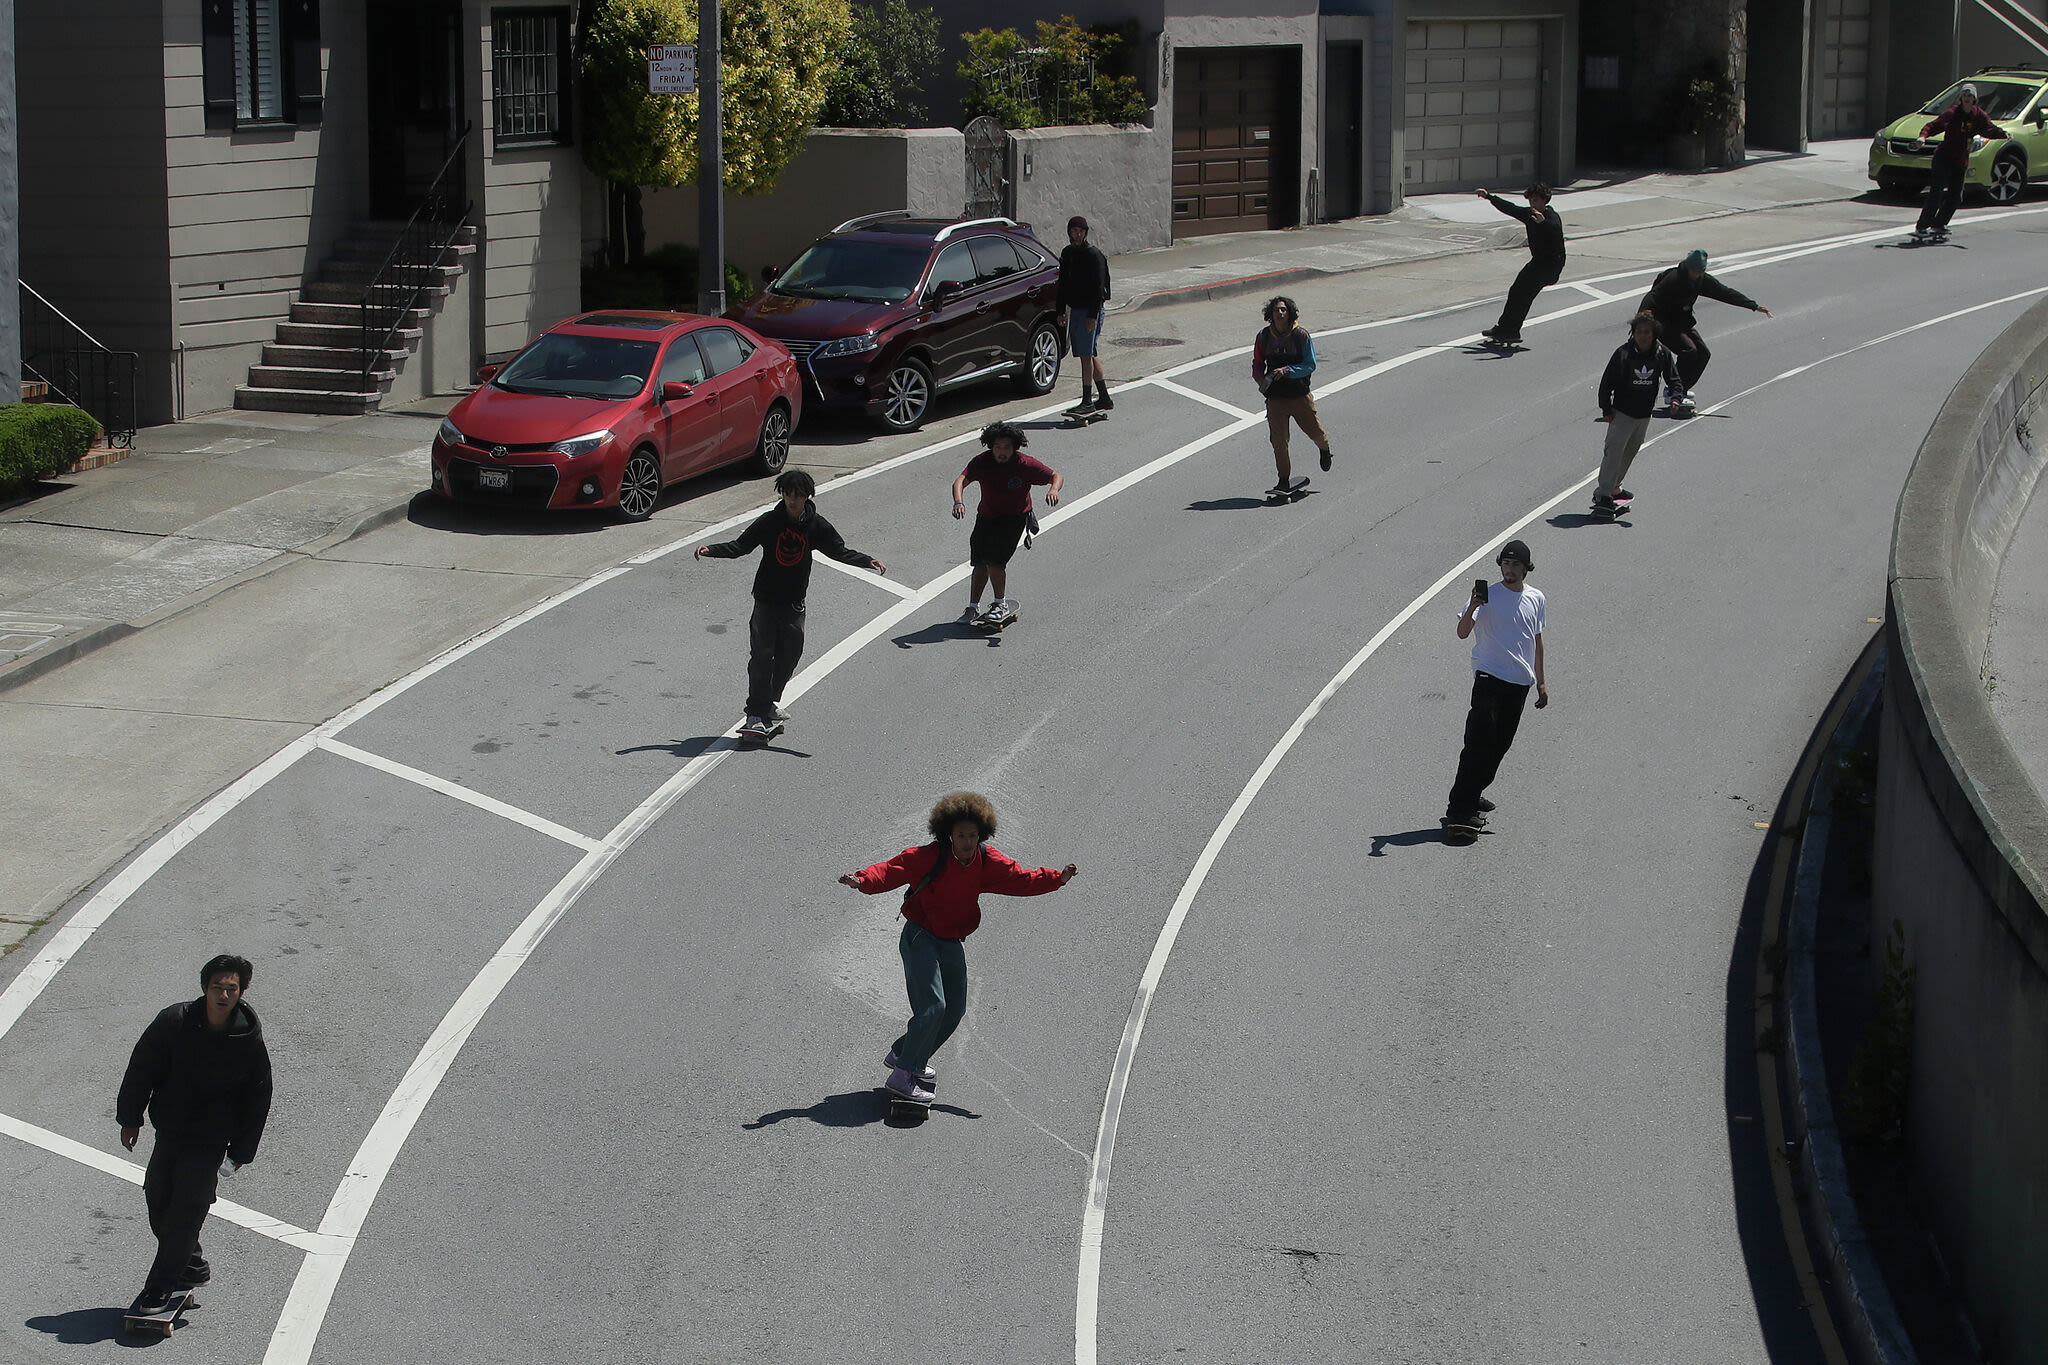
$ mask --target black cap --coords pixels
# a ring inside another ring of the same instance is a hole
[[[1077,227],[1085,231],[1089,229],[1089,222],[1084,216],[1076,214],[1068,220],[1067,227],[1070,231]]]
[[[1527,570],[1532,571],[1534,567],[1529,548],[1525,542],[1516,538],[1506,543],[1496,558],[1496,563],[1509,559],[1514,559],[1522,562]]]

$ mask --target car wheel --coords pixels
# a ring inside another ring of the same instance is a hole
[[[764,475],[773,476],[779,474],[787,463],[791,434],[790,414],[786,406],[778,402],[771,406],[763,421],[754,458],[756,469]]]
[[[645,521],[651,516],[658,503],[662,487],[659,463],[651,450],[643,448],[634,452],[627,462],[622,473],[618,501],[619,513],[624,520],[632,522]]]
[[[2024,156],[2015,152],[2006,152],[1994,162],[1986,195],[1992,203],[2003,205],[2014,203],[2024,195],[2027,182],[2027,169]]]
[[[932,381],[929,369],[921,362],[911,357],[897,361],[886,376],[879,419],[884,427],[893,432],[905,432],[917,427],[927,413],[932,396]]]
[[[1024,362],[1016,376],[1017,387],[1025,393],[1036,396],[1051,392],[1056,385],[1062,358],[1060,339],[1056,326],[1049,322],[1041,322],[1031,332]]]

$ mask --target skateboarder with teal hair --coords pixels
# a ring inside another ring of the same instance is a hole
[[[1680,263],[1659,273],[1637,310],[1650,312],[1656,320],[1659,338],[1676,354],[1682,387],[1666,396],[1673,416],[1689,414],[1692,408],[1691,395],[1712,354],[1699,331],[1692,308],[1701,296],[1771,316],[1770,309],[1707,274],[1708,252],[1695,248]]]

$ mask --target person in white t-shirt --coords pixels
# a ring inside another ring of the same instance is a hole
[[[1486,813],[1496,808],[1484,795],[1513,740],[1531,687],[1537,691],[1536,708],[1548,705],[1543,642],[1545,599],[1541,591],[1525,583],[1534,567],[1527,544],[1519,539],[1509,541],[1496,557],[1502,581],[1491,586],[1476,584],[1457,625],[1458,639],[1474,639],[1471,658],[1475,676],[1462,749],[1443,824],[1483,827]]]

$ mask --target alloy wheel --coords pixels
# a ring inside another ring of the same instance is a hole
[[[764,419],[756,452],[756,461],[761,472],[771,476],[780,473],[787,461],[790,447],[791,428],[788,410],[778,404],[771,408]]]
[[[920,423],[931,400],[931,384],[929,373],[916,361],[904,361],[889,372],[885,388],[882,411],[883,421],[893,429],[900,431],[909,430]]]
[[[1987,192],[1992,202],[2000,204],[2009,204],[2017,201],[2024,192],[2027,180],[2025,164],[2018,157],[2006,156],[1994,163]]]
[[[621,514],[630,521],[643,521],[650,517],[658,502],[661,489],[660,468],[650,451],[639,450],[629,458],[622,474],[618,502]]]
[[[1039,393],[1050,392],[1057,382],[1061,359],[1058,333],[1051,327],[1042,327],[1033,332],[1029,364],[1030,382]]]

